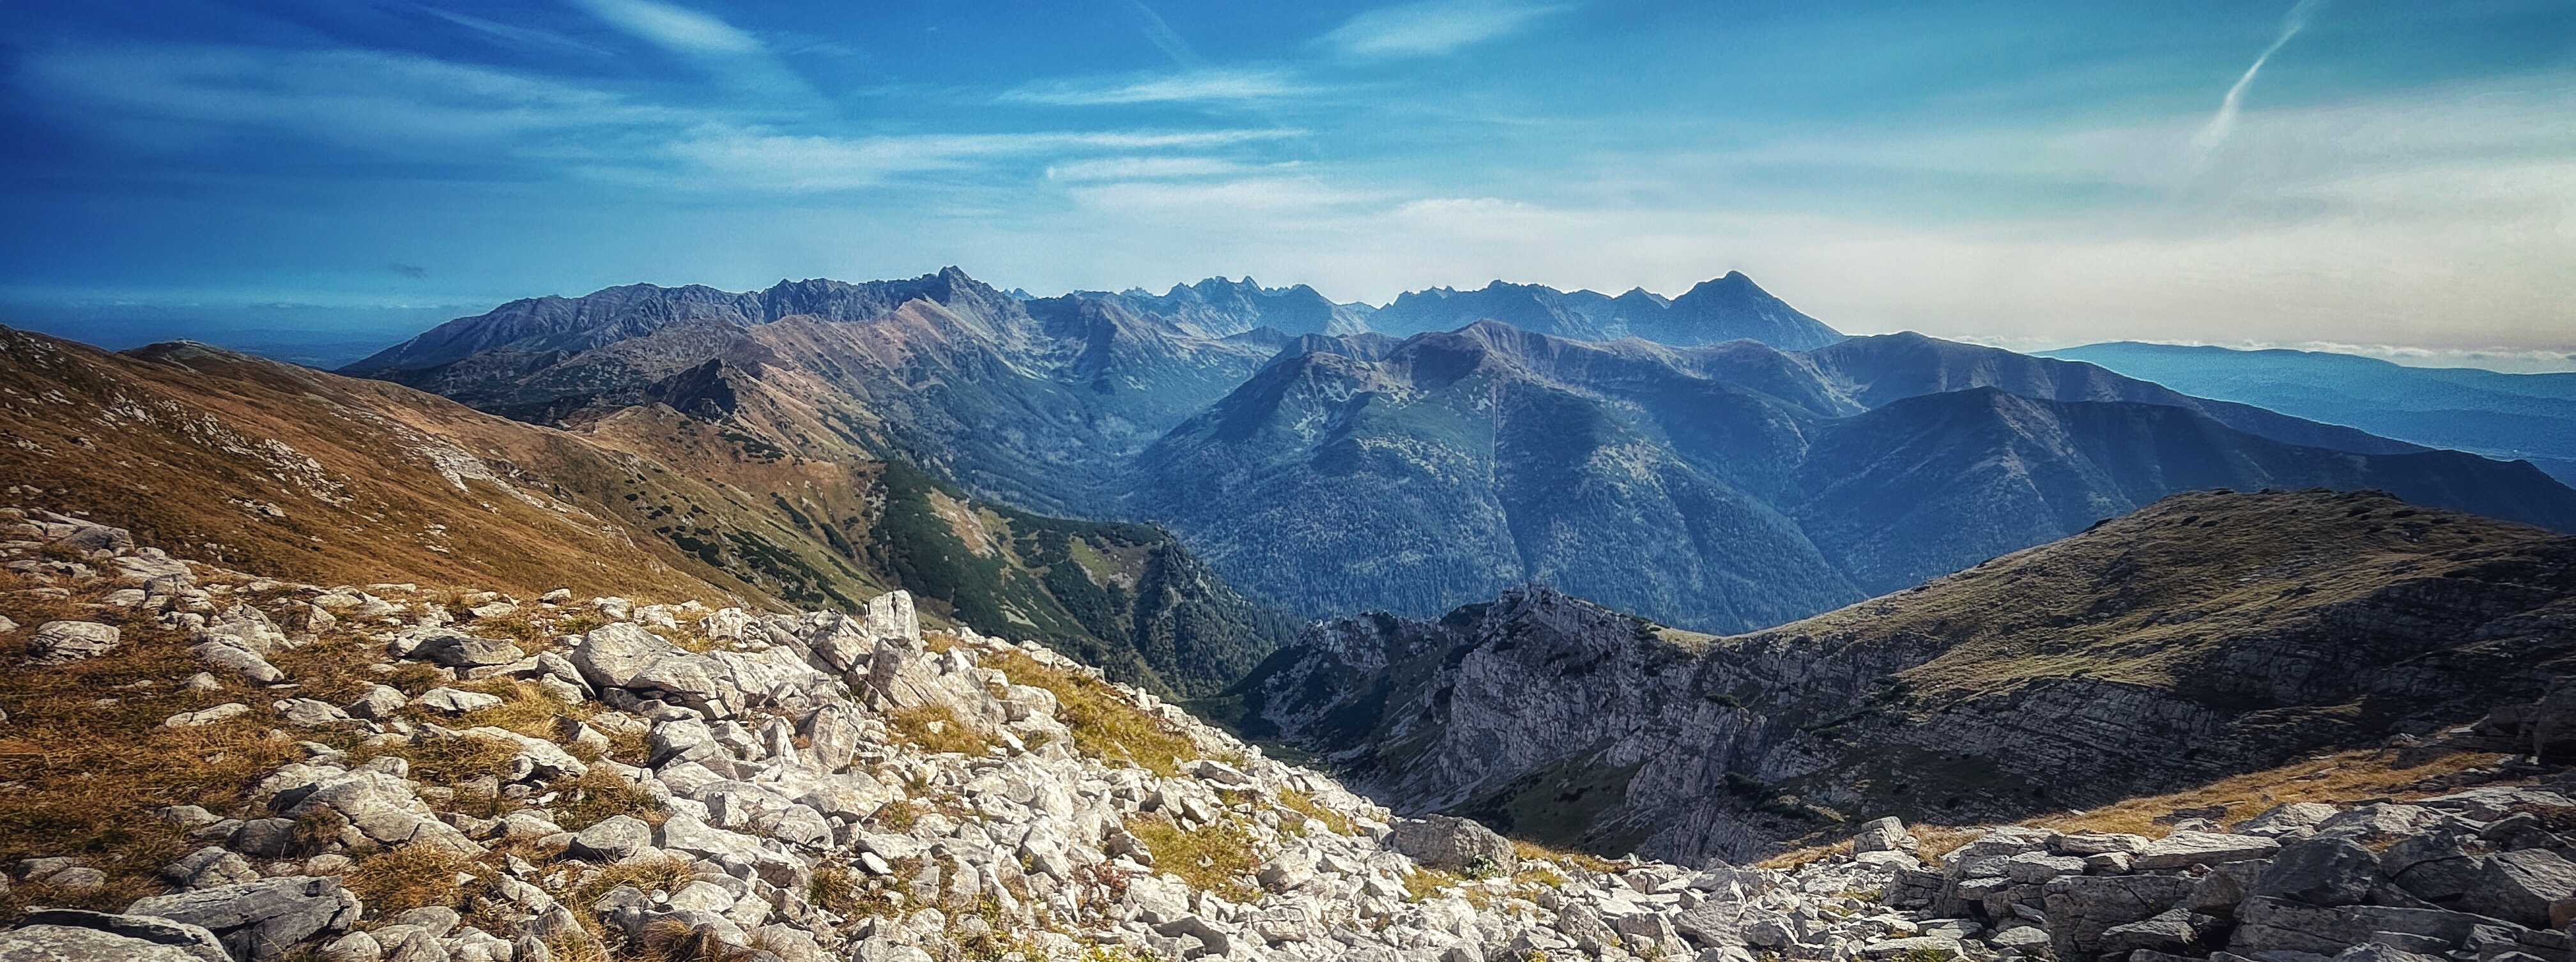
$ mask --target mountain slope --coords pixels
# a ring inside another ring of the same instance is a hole
[[[1052,519],[981,501],[932,483],[903,463],[793,455],[765,439],[655,403],[620,409],[573,431],[523,425],[387,382],[347,378],[182,343],[116,354],[0,328],[0,401],[9,415],[0,442],[16,445],[0,482],[66,492],[58,499],[152,542],[317,583],[479,583],[528,597],[559,586],[597,594],[730,597],[748,606],[855,609],[860,600],[896,587],[913,587],[933,615],[979,628],[1045,638],[1130,681],[1181,694],[1220,688],[1288,636],[1284,621],[1235,594],[1168,535],[1150,527]],[[672,399],[714,404],[720,381],[671,387]]]
[[[2416,368],[2353,355],[2275,349],[2251,351],[2214,347],[2115,342],[2044,352],[2050,356],[2085,361],[2197,395],[2252,404],[2306,419],[2351,426],[2381,435],[2503,459],[2527,458],[2563,481],[2576,484],[2576,373],[2510,374],[2467,368]]]
[[[1843,336],[1758,287],[1744,274],[1734,272],[1700,284],[1679,297],[1668,299],[1637,288],[1615,298],[1585,289],[1566,293],[1546,286],[1513,284],[1497,280],[1479,290],[1461,291],[1445,287],[1406,293],[1368,318],[1369,329],[1397,335],[1453,330],[1481,321],[1496,321],[1530,331],[1574,339],[1604,341],[1633,336],[1672,345],[1695,345],[1749,339],[1783,350],[1802,350],[1831,344]]]
[[[1247,732],[1327,755],[1359,786],[1403,810],[1464,812],[1528,836],[1689,859],[1756,855],[1856,812],[1960,824],[2098,804],[2275,765],[2310,750],[2375,744],[2393,732],[2423,733],[2538,694],[2550,678],[2576,667],[2576,539],[2470,516],[2414,508],[2380,493],[2181,494],[2081,534],[1912,588],[1758,634],[1721,638],[1674,631],[1544,589],[1522,589],[1431,621],[1367,615],[1316,625],[1227,696]]]
[[[1371,608],[1427,616],[1531,580],[1693,630],[1742,631],[1803,616],[2074,532],[2177,491],[2199,488],[2380,487],[2431,504],[2576,531],[2576,494],[2535,471],[2188,397],[2092,367],[1904,335],[1850,339],[1813,352],[1781,352],[1746,342],[1697,348],[1571,341],[1485,321],[1454,332],[1418,335],[1390,349],[1309,338],[1213,407],[1175,429],[1143,454],[1140,511],[1169,523],[1248,593],[1312,616]],[[2304,446],[2233,428],[2220,417],[2291,439],[2355,440],[2341,450]]]

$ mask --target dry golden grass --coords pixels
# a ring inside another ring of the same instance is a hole
[[[649,794],[602,767],[592,769],[580,777],[556,780],[548,789],[562,794],[553,807],[557,824],[570,831],[578,831],[618,815],[629,815],[658,826],[667,816],[662,805]]]
[[[0,638],[0,706],[10,717],[0,728],[0,781],[19,786],[0,790],[0,863],[28,857],[75,855],[110,876],[105,889],[87,894],[48,891],[24,884],[0,896],[0,915],[35,902],[115,911],[133,898],[160,890],[156,870],[201,845],[150,814],[154,807],[195,804],[222,814],[244,809],[246,790],[270,769],[303,757],[295,737],[349,745],[351,733],[310,730],[272,739],[270,702],[298,692],[275,692],[219,672],[220,691],[188,692],[177,683],[203,668],[187,650],[187,639],[128,609],[84,604],[117,585],[103,584],[58,598],[20,593],[40,585],[14,572],[0,572],[0,612],[27,627]],[[120,627],[120,644],[100,657],[60,666],[27,666],[25,646],[32,628],[48,620],[94,620]],[[160,727],[166,717],[229,702],[245,703],[253,712],[213,726],[179,729]]]
[[[533,682],[500,677],[456,684],[457,689],[493,695],[505,699],[501,705],[468,713],[460,719],[440,722],[454,727],[496,727],[547,740],[558,740],[557,716],[566,716],[585,721],[596,715],[596,708],[589,704],[574,705],[566,703]]]
[[[1309,794],[1291,789],[1286,789],[1279,793],[1278,802],[1281,806],[1310,818],[1322,822],[1333,834],[1350,835],[1350,826],[1347,819],[1315,802]]]
[[[1928,824],[1918,824],[1909,827],[1909,832],[1918,839],[1917,857],[1929,863],[1973,840],[1983,832],[1975,829],[1939,826]]]
[[[661,860],[650,860],[629,864],[606,865],[580,878],[571,897],[562,900],[567,904],[587,906],[618,886],[631,886],[649,895],[654,891],[676,892],[685,887],[694,879],[693,861],[679,856],[667,856]]]
[[[370,914],[379,918],[415,908],[434,906],[457,907],[466,893],[456,876],[481,867],[461,856],[420,843],[381,851],[357,860],[342,876],[342,882],[363,900]]]
[[[1626,870],[1628,866],[1585,852],[1555,849],[1539,843],[1521,839],[1512,839],[1515,854],[1525,862],[1533,861],[1598,873],[1615,873]]]
[[[1418,902],[1439,896],[1442,889],[1461,885],[1467,880],[1459,874],[1435,868],[1419,867],[1403,879],[1407,901]]]
[[[451,784],[487,775],[505,779],[520,748],[519,744],[494,737],[470,735],[456,738],[423,737],[406,746],[377,749],[380,753],[399,755],[410,762],[412,778],[425,784]]]
[[[951,708],[943,704],[928,704],[892,710],[885,715],[890,733],[898,740],[928,752],[953,752],[980,756],[997,743],[978,729],[959,720]]]
[[[2091,831],[2161,835],[2166,829],[2154,820],[2181,808],[2227,807],[2223,822],[2231,826],[2280,804],[2300,802],[2350,803],[2362,799],[2424,797],[2408,787],[2423,779],[2496,762],[2504,756],[2484,753],[2454,753],[2429,759],[2411,767],[2398,767],[2399,755],[2394,751],[2347,751],[2303,761],[2273,769],[2232,777],[2181,792],[2133,799],[2085,812],[2040,820],[2033,823],[2066,832]]]
[[[1230,820],[1188,831],[1160,814],[1138,814],[1126,820],[1127,830],[1145,843],[1154,859],[1154,870],[1178,875],[1194,888],[1214,892],[1234,902],[1249,902],[1259,899],[1259,891],[1238,878],[1256,872],[1262,860],[1255,847],[1253,835]]]
[[[1791,870],[1837,855],[1847,856],[1853,853],[1853,845],[1847,841],[1806,847],[1777,854],[1757,862],[1755,867],[1772,869]]]
[[[1077,752],[1106,761],[1126,761],[1168,777],[1178,773],[1179,762],[1196,757],[1195,744],[1171,726],[1140,709],[1109,684],[1081,672],[1041,665],[1023,653],[1011,652],[991,661],[1016,683],[1047,689],[1058,701],[1057,718],[1071,730]]]
[[[908,799],[898,799],[885,803],[867,820],[885,831],[900,832],[908,831],[917,821],[921,813],[920,806]]]
[[[2263,771],[2239,775],[2178,792],[2136,798],[2095,809],[2032,820],[2028,824],[2068,833],[2094,831],[2162,837],[2170,826],[2161,821],[2179,809],[2226,808],[2222,826],[2228,828],[2283,803],[2314,802],[2348,805],[2366,799],[2424,797],[2409,787],[2422,779],[2494,763],[2505,756],[2485,753],[2452,753],[2400,768],[2398,752],[2385,750],[2340,752]],[[1917,856],[1928,864],[1983,834],[1988,826],[1952,826],[1917,823],[1908,827],[1919,843]],[[1782,852],[1756,863],[1762,868],[1792,869],[1834,855],[1849,855],[1852,846],[1848,840]]]

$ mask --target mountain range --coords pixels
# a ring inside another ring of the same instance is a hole
[[[2219,347],[2114,342],[2043,352],[2047,356],[2085,361],[2202,396],[2242,402],[2325,423],[2347,425],[2384,436],[2503,459],[2526,459],[2563,482],[2576,484],[2576,373],[2510,374],[2471,368],[2423,368],[2346,354],[2279,349],[2241,350]]]
[[[1049,299],[1006,294],[953,269],[903,282],[788,281],[756,293],[641,286],[520,302],[446,324],[345,370],[437,392],[490,412],[579,431],[638,410],[669,410],[804,460],[910,462],[976,496],[1065,516],[1164,523],[1234,589],[1302,618],[1373,609],[1428,616],[1533,581],[1692,630],[1733,632],[1782,623],[2072,533],[2177,491],[2199,488],[2381,488],[2428,505],[2576,531],[2576,493],[2535,470],[2181,393],[2097,367],[1906,334],[1844,339],[1732,273],[1667,302],[1638,291],[1616,298],[1517,285],[1410,295],[1366,316],[1311,291],[1213,279],[1163,295],[1075,293]],[[1497,312],[1543,327],[1606,336],[1611,322],[1685,342],[1754,333],[1715,344],[1567,338],[1489,318],[1403,337],[1371,330]]]
[[[1520,588],[1433,620],[1367,614],[1317,623],[1210,707],[1248,733],[1321,754],[1360,789],[1402,810],[1471,815],[1512,835],[1609,852],[1634,851],[1683,862],[1757,857],[1853,818],[1893,814],[1915,823],[1972,824],[2091,807],[2275,766],[2312,751],[2378,746],[2392,736],[2422,736],[2507,701],[2532,699],[2576,664],[2576,538],[2451,512],[2423,510],[2381,493],[2313,491],[2178,494],[2089,531],[1813,618],[1733,638],[1678,631],[1545,588]]]
[[[1629,337],[1682,346],[1750,339],[1791,351],[1819,347],[1841,340],[1841,334],[1765,291],[1741,272],[1730,272],[1670,299],[1637,287],[1615,297],[1587,290],[1564,292],[1541,285],[1512,284],[1497,280],[1479,290],[1461,291],[1445,287],[1403,294],[1367,319],[1371,330],[1397,335],[1453,330],[1478,321],[1499,321],[1524,330],[1573,339],[1606,341]]]

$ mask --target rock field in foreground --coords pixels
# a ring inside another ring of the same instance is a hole
[[[1997,958],[2523,962],[2568,959],[2576,804],[2543,787],[2487,786],[2405,804],[2289,805],[2230,826],[2182,823],[2164,838],[2004,827],[1924,861],[1922,843],[1891,818],[1869,823],[1848,850],[1789,870],[1606,861],[1515,846],[1469,821],[1404,818],[1035,645],[921,630],[906,594],[874,598],[863,615],[777,615],[553,595],[527,602],[480,593],[435,603],[409,586],[285,585],[136,549],[122,531],[41,513],[18,522],[16,538],[57,549],[15,569],[187,631],[198,667],[285,686],[295,681],[268,660],[323,633],[366,635],[384,681],[347,701],[284,695],[171,716],[170,728],[264,722],[305,757],[264,773],[231,811],[182,806],[156,811],[203,843],[160,874],[168,889],[109,913],[36,909],[0,935],[0,960],[320,958],[412,962],[670,957],[885,962],[1065,959],[1306,959],[1369,962],[1606,962]],[[10,881],[38,893],[96,889],[101,869],[68,854],[19,861]],[[48,662],[97,657],[119,641],[59,618],[0,630],[43,634]],[[444,896],[370,906],[357,893],[389,890],[382,873],[407,864]],[[539,645],[481,629],[531,620],[584,629]],[[481,759],[467,778],[413,778],[415,765],[454,772],[457,757]]]

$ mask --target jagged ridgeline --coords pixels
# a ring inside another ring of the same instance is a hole
[[[1060,520],[973,499],[903,462],[875,460],[853,446],[792,451],[741,421],[710,422],[661,403],[620,408],[571,431],[507,420],[387,382],[346,378],[191,344],[156,345],[118,354],[0,327],[0,442],[12,445],[2,483],[44,491],[49,501],[132,530],[147,543],[318,583],[475,583],[523,597],[560,587],[597,595],[728,598],[753,607],[855,610],[860,601],[898,587],[918,592],[932,621],[1039,639],[1148,689],[1183,697],[1219,690],[1291,633],[1280,617],[1245,600],[1156,527]]]
[[[2528,702],[2576,666],[2576,538],[2468,515],[2420,509],[2383,493],[2315,491],[2181,494],[2055,543],[2012,554],[1923,585],[1758,633],[1725,638],[1678,631],[1540,587],[1428,620],[1371,615],[1318,623],[1214,704],[1239,713],[1243,730],[1326,756],[1359,788],[1401,810],[1467,813],[1516,834],[1615,853],[1637,851],[1681,861],[1765,856],[1786,840],[1850,831],[1847,820],[1883,814],[1955,825],[2110,804],[2270,768],[2313,752],[2373,748],[2471,721],[2508,703]]]

